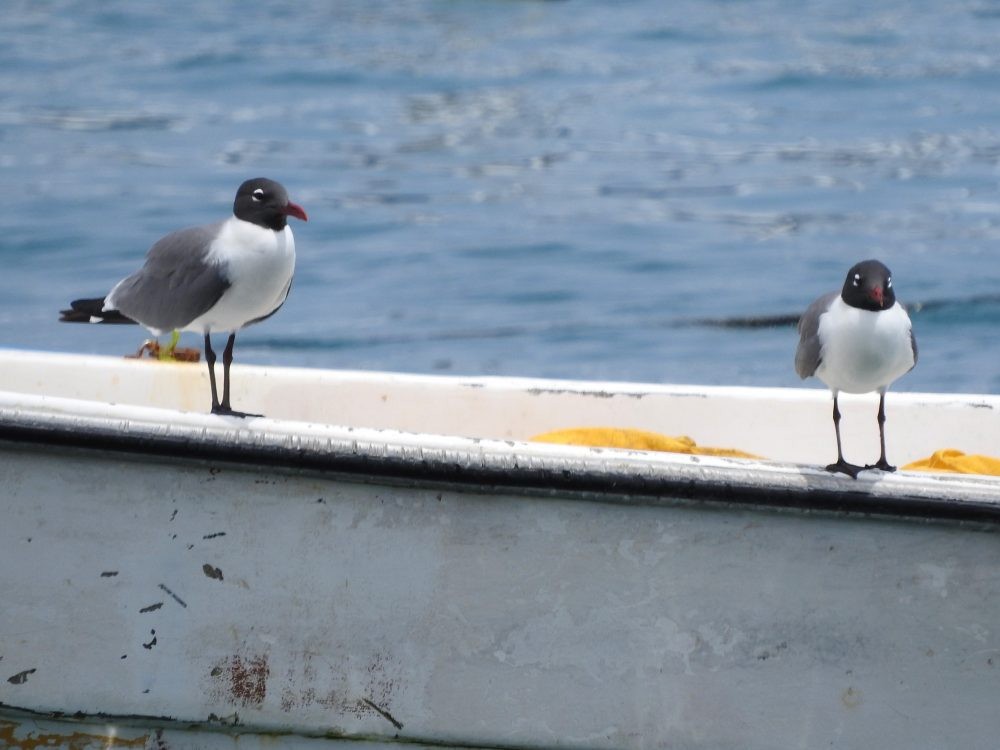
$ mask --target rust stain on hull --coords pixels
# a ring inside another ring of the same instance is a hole
[[[36,750],[40,748],[66,747],[75,750],[83,750],[111,748],[145,748],[149,740],[148,734],[128,739],[119,737],[114,734],[95,734],[76,731],[65,733],[54,733],[29,731],[20,737],[15,733],[21,724],[17,722],[0,720],[0,747],[21,750]]]
[[[216,664],[209,674],[216,682],[214,693],[216,697],[232,704],[247,707],[260,707],[266,698],[267,685],[270,669],[267,654],[260,654],[246,657],[235,654]]]
[[[342,715],[356,717],[378,716],[392,724],[398,730],[402,730],[404,724],[391,713],[391,707],[398,685],[396,660],[388,652],[375,651],[361,664],[352,666],[350,657],[340,664],[323,659],[323,666],[317,671],[312,652],[303,650],[297,656],[296,662],[290,666],[284,678],[280,702],[281,710],[287,713],[317,705]],[[359,697],[355,676],[360,671],[358,667],[362,670],[364,686]]]

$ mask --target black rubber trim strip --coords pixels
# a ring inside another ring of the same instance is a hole
[[[0,440],[23,446],[31,444],[215,462],[336,474],[356,481],[457,487],[476,492],[506,491],[537,495],[583,495],[586,499],[617,503],[635,496],[659,502],[680,501],[894,517],[1000,524],[1000,503],[915,496],[878,496],[865,491],[862,484],[857,491],[843,486],[833,489],[819,485],[800,488],[753,485],[721,481],[699,482],[689,477],[672,477],[666,473],[648,476],[630,472],[615,472],[533,466],[504,467],[468,464],[437,459],[420,461],[396,457],[247,443],[236,444],[219,441],[198,441],[178,435],[146,435],[99,429],[72,429],[48,425],[0,422]]]

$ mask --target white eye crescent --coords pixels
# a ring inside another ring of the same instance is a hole
[[[887,280],[886,287],[887,288],[892,288],[892,280],[890,276]]]
[[[853,279],[853,285],[855,286],[859,286],[861,282],[861,274],[857,273],[855,273]]]
[[[257,188],[252,194],[252,199],[258,202],[262,200],[264,196],[264,192],[261,188]]]

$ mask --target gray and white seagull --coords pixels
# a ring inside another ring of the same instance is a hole
[[[885,431],[885,394],[890,384],[915,366],[917,359],[917,348],[910,319],[902,305],[897,302],[889,269],[876,259],[858,262],[849,270],[841,291],[828,293],[813,302],[799,320],[798,327],[800,338],[795,357],[795,368],[801,379],[814,375],[826,384],[833,394],[833,416],[839,459],[826,467],[827,471],[844,473],[854,478],[863,469],[896,470],[886,460]],[[849,393],[880,392],[878,417],[881,447],[880,457],[875,464],[862,467],[844,461],[841,443],[838,395],[841,391]]]
[[[59,318],[65,322],[138,323],[157,336],[176,330],[203,334],[212,394],[212,414],[248,416],[230,407],[230,371],[236,332],[275,313],[285,301],[294,275],[295,242],[286,218],[292,216],[307,222],[305,210],[289,200],[285,187],[265,177],[247,180],[237,190],[232,216],[222,222],[175,231],[158,240],[148,252],[143,267],[116,284],[105,297],[74,300]],[[229,333],[223,354],[224,376],[221,402],[218,396],[214,367],[217,358],[211,346],[211,333]]]

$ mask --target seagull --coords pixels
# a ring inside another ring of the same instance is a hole
[[[292,282],[295,260],[295,242],[287,217],[308,221],[304,208],[290,201],[284,186],[265,177],[246,180],[236,192],[232,216],[217,223],[178,230],[159,239],[148,252],[143,267],[116,284],[105,297],[74,300],[68,310],[61,311],[60,321],[100,323],[139,323],[158,337],[166,332],[187,331],[203,334],[212,395],[211,413],[239,417],[254,416],[230,408],[230,371],[236,332],[271,316],[283,305]],[[224,376],[221,402],[218,396],[215,374],[216,355],[211,346],[211,333],[229,333],[223,356]]]
[[[848,271],[842,290],[824,295],[813,302],[799,320],[798,327],[800,338],[795,357],[795,369],[802,379],[816,375],[833,393],[833,416],[839,460],[825,468],[831,472],[840,472],[855,478],[860,470],[873,468],[889,472],[896,470],[886,459],[885,432],[885,394],[890,384],[915,366],[918,354],[910,319],[902,305],[896,301],[890,270],[878,260],[866,260],[856,264]],[[844,461],[841,444],[838,395],[841,391],[849,393],[880,392],[878,413],[881,453],[876,464],[862,467]]]

